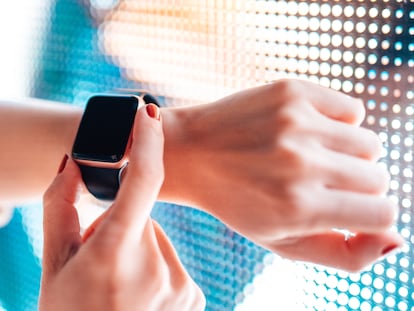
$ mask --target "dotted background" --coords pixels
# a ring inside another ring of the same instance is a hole
[[[297,263],[294,268],[302,280],[297,283],[304,295],[298,295],[298,310],[414,310],[413,293],[412,206],[414,99],[413,53],[414,49],[414,1],[264,1],[176,0],[118,1],[82,1],[58,0],[50,8],[48,25],[41,47],[34,52],[35,77],[31,86],[31,95],[82,106],[90,94],[121,88],[146,88],[159,97],[164,106],[179,106],[210,101],[244,88],[286,77],[307,79],[363,99],[367,109],[365,125],[379,134],[385,146],[381,163],[387,167],[392,175],[390,196],[400,207],[400,216],[394,230],[400,231],[407,241],[403,251],[375,264],[362,274],[352,274]],[[231,310],[253,293],[257,277],[274,263],[276,257],[239,236],[212,217],[194,209],[168,204],[157,204],[153,214],[170,236],[188,270],[206,294],[208,310]],[[39,287],[41,243],[41,210],[37,207],[23,207],[16,210],[12,222],[0,231],[1,258],[0,263],[0,306],[7,310],[35,310]],[[270,304],[266,310],[275,310]]]

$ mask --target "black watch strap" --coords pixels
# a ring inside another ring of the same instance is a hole
[[[113,169],[111,168],[102,168],[83,165],[79,163],[80,172],[81,170],[82,177],[85,182],[86,186],[91,194],[92,194],[97,198],[103,200],[114,200],[120,186],[120,176],[122,168]]]
[[[115,169],[111,168],[103,168],[91,166],[83,165],[78,163],[84,182],[90,193],[98,199],[105,200],[114,200],[119,189],[120,185],[120,175],[122,172],[122,168]],[[159,106],[157,99],[152,95],[144,91],[136,91],[132,92],[127,90],[127,94],[131,94],[139,96],[144,100],[145,104],[154,104]]]

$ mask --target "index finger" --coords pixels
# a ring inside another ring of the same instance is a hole
[[[320,113],[332,119],[344,122],[351,124],[360,125],[365,117],[365,108],[361,99],[354,98],[338,91],[325,87],[319,85],[309,81],[293,80],[286,80],[284,89],[292,96],[297,96],[297,94],[303,94]]]
[[[80,226],[77,211],[75,207],[82,189],[82,179],[78,168],[74,161],[65,157],[62,163],[66,164],[63,170],[54,180],[45,193],[43,199],[44,210],[43,219],[44,240],[43,259],[43,270],[45,276],[56,273],[73,255],[77,251],[81,244],[80,231]]]
[[[105,227],[121,228],[122,233],[127,233],[132,230],[135,233],[142,231],[147,221],[153,206],[156,200],[163,181],[164,174],[163,165],[163,154],[164,140],[161,122],[148,114],[146,108],[140,108],[136,115],[133,132],[130,159],[125,177],[122,182],[118,193],[107,219],[101,224]],[[148,105],[149,109],[159,109],[152,105]]]

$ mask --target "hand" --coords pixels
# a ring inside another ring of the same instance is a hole
[[[225,98],[215,103],[193,107],[169,110],[168,121],[176,127],[165,125],[166,141],[166,179],[162,193],[169,201],[195,206],[214,215],[239,233],[260,245],[287,258],[312,262],[351,271],[358,271],[393,249],[400,247],[404,241],[399,235],[388,231],[394,220],[396,208],[389,199],[382,195],[388,190],[389,175],[386,170],[376,164],[382,147],[379,139],[373,132],[360,127],[365,111],[361,101],[309,82],[294,80],[282,80],[272,84],[250,89]],[[343,234],[332,230],[334,228],[346,229],[356,234],[346,240]],[[172,158],[175,148],[181,151],[180,156]]]
[[[161,122],[148,116],[145,109],[140,109],[137,114],[133,135],[133,141],[128,169],[116,199],[110,208],[95,222],[82,239],[75,203],[83,185],[78,168],[72,160],[68,160],[64,169],[57,177],[44,195],[44,244],[43,267],[40,302],[40,310],[182,310],[202,310],[204,306],[204,296],[182,266],[172,245],[161,228],[150,219],[150,212],[163,180],[163,139]]]

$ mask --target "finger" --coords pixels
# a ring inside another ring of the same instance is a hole
[[[398,213],[398,208],[389,198],[366,194],[329,189],[325,189],[320,193],[315,195],[315,199],[313,204],[313,208],[308,211],[312,213],[313,227],[308,229],[321,232],[331,228],[341,228],[356,232],[361,232],[372,233],[384,231],[391,227],[394,223]]]
[[[331,150],[374,161],[378,160],[381,155],[382,147],[383,147],[380,139],[378,135],[372,131],[365,128],[359,127],[351,126],[342,122],[336,122],[333,120],[326,118],[319,123],[319,128],[321,140],[323,145]]]
[[[340,92],[324,87],[318,85],[308,81],[300,81],[301,85],[299,87],[301,92],[307,96],[318,111],[332,119],[356,125],[360,125],[365,117],[365,109],[362,100],[348,96]]]
[[[342,233],[336,232],[330,232],[330,233],[305,237],[296,239],[290,242],[276,245],[271,249],[283,257],[295,260],[304,261],[344,270],[350,272],[356,272],[360,271],[377,260],[399,249],[403,246],[404,242],[403,238],[396,233],[390,232],[384,232],[376,234],[357,234],[346,239]]]
[[[177,294],[184,293],[186,299],[183,299],[183,303],[187,303],[187,305],[182,305],[183,310],[202,310],[201,306],[205,305],[204,295],[201,290],[188,273],[182,264],[173,245],[166,234],[161,227],[156,221],[152,220],[153,225],[159,248],[170,273],[170,284]]]
[[[82,182],[80,173],[76,164],[66,156],[62,161],[61,171],[45,193],[43,198],[44,212],[43,218],[44,240],[44,249],[43,256],[45,273],[56,273],[78,249],[81,243],[80,234],[80,226],[77,212],[75,206],[82,188]]]
[[[327,174],[325,174],[325,186],[338,190],[350,191],[378,195],[386,193],[388,191],[390,178],[388,171],[377,163],[346,155],[335,152],[329,152],[326,154],[329,159],[320,165],[324,165],[327,170]]]
[[[180,283],[185,281],[189,277],[178,256],[175,249],[170,241],[168,237],[161,227],[156,221],[152,220],[152,222],[156,236],[159,248],[164,259],[170,270],[171,278],[172,276],[171,282],[176,285]]]
[[[163,162],[163,152],[164,140],[161,121],[157,116],[151,117],[151,109],[159,112],[158,108],[154,105],[148,105],[144,108],[139,109],[136,115],[134,127],[132,135],[132,143],[127,171],[123,180],[116,198],[109,214],[108,221],[103,222],[102,226],[122,228],[123,233],[128,234],[128,230],[139,234],[143,229],[147,221],[162,184],[164,175]]]

